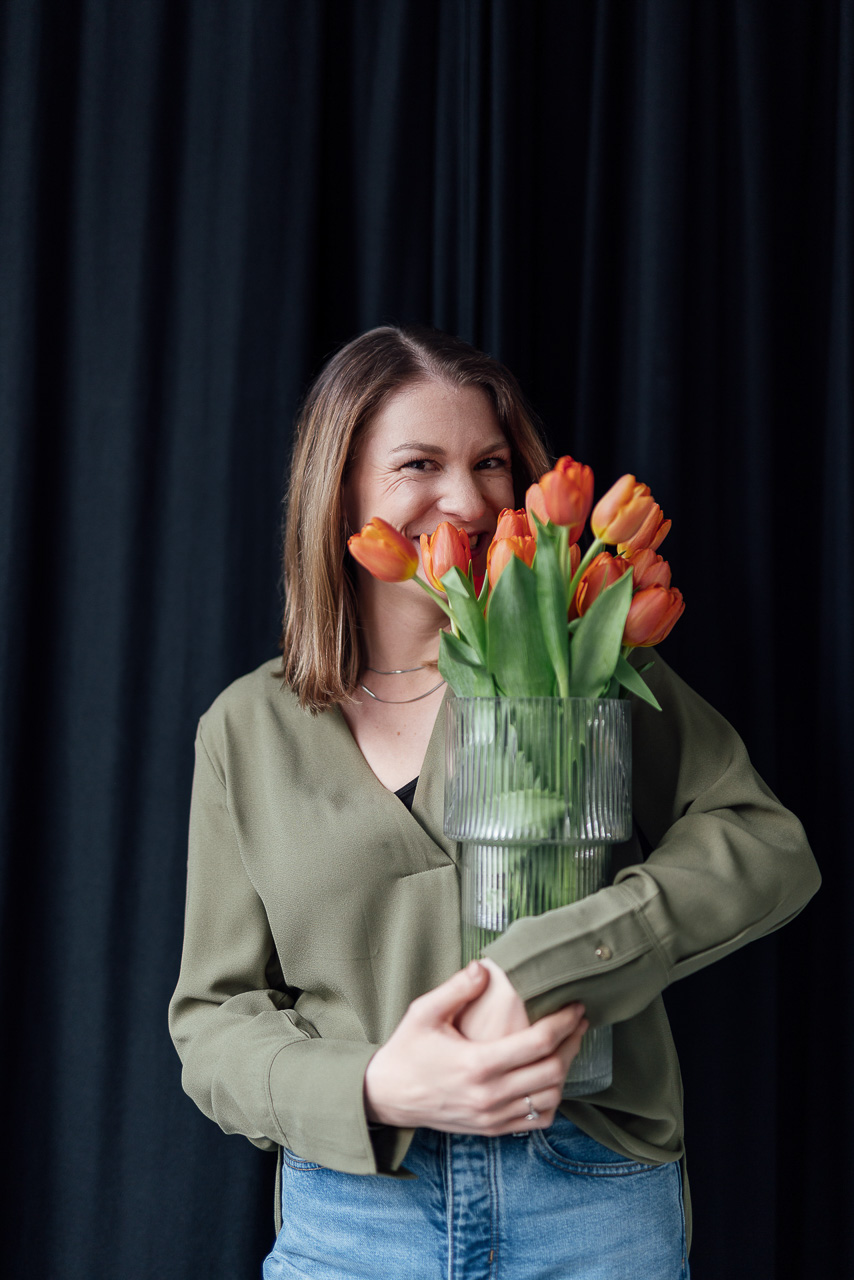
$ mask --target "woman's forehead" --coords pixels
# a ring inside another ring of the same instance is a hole
[[[444,442],[453,443],[464,437],[490,437],[490,446],[499,447],[506,442],[490,397],[479,385],[459,386],[433,379],[405,384],[393,392],[366,424],[365,439],[378,447],[392,451],[415,448],[430,444],[441,447]]]

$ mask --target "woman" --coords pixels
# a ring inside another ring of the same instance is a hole
[[[638,829],[653,850],[644,862],[637,838],[624,850],[614,884],[581,903],[512,926],[479,962],[460,972],[457,849],[442,833],[443,683],[435,667],[442,614],[415,583],[387,584],[367,575],[346,553],[346,536],[377,514],[414,541],[445,519],[468,532],[479,573],[501,508],[520,506],[526,486],[549,466],[515,383],[503,368],[458,340],[430,331],[381,328],[354,340],[331,360],[311,390],[299,421],[288,499],[284,658],[232,684],[200,721],[192,808],[185,949],[170,1021],[188,1093],[224,1129],[281,1151],[283,1223],[264,1276],[456,1277],[639,1276],[652,1280],[688,1275],[682,1200],[682,1117],[678,1068],[659,992],[670,982],[782,924],[806,903],[819,882],[801,827],[758,780],[734,731],[657,660],[650,680],[664,711],[633,707],[634,804]],[[588,1024],[614,1023],[614,1084],[596,1097],[561,1101],[561,1086]]]

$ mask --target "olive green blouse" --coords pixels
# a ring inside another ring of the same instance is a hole
[[[363,1103],[363,1075],[373,1052],[390,1036],[412,999],[448,978],[460,964],[458,849],[443,833],[444,714],[440,710],[410,811],[374,776],[337,708],[312,718],[273,674],[273,661],[227,688],[200,721],[191,813],[185,941],[179,982],[170,1007],[170,1030],[183,1063],[183,1088],[225,1132],[243,1134],[261,1148],[285,1145],[306,1159],[349,1173],[403,1175],[411,1130],[368,1130]],[[791,920],[817,889],[820,878],[801,825],[758,778],[734,729],[657,658],[648,679],[664,710],[632,700],[634,820],[653,850],[643,861],[637,838],[618,848],[614,883],[575,904],[515,923],[487,949],[523,997],[532,1019],[574,1000],[583,1000],[591,1024],[614,1023],[614,1083],[600,1094],[563,1103],[561,1109],[588,1134],[631,1159],[659,1163],[683,1157],[681,1077],[660,993],[666,986]]]

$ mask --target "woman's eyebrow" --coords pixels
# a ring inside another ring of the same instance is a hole
[[[405,452],[421,452],[444,457],[447,451],[439,445],[417,442],[408,442],[395,447],[390,452],[394,454]],[[503,438],[485,446],[479,453],[486,454],[509,448],[508,442]]]
[[[396,447],[390,451],[392,454],[416,451],[430,453],[436,455],[444,455],[446,451],[442,447],[425,443],[417,442],[408,442]]]

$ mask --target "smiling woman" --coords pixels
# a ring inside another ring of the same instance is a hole
[[[454,384],[432,377],[403,385],[390,394],[364,430],[343,487],[347,523],[356,530],[377,514],[411,542],[422,561],[420,573],[424,579],[422,538],[426,546],[434,530],[452,525],[467,537],[474,573],[483,579],[487,554],[501,510],[514,504],[511,446],[501,432],[491,400],[480,386]],[[436,679],[439,628],[444,620],[440,608],[413,583],[398,591],[358,565],[356,572],[364,658],[357,693],[341,710],[365,758],[384,785],[396,789],[417,776],[434,723],[443,681]]]
[[[734,731],[657,660],[654,675],[662,713],[641,705],[634,715],[635,816],[653,851],[644,863],[636,839],[615,882],[587,900],[516,923],[477,961],[460,971],[459,849],[443,832],[444,740],[437,655],[443,614],[432,593],[413,580],[469,546],[481,575],[502,509],[522,506],[526,489],[549,463],[514,380],[498,363],[456,339],[432,331],[382,328],[351,342],[321,371],[300,416],[289,491],[284,558],[286,597],[282,658],[233,683],[200,720],[192,805],[184,954],[169,1017],[187,1091],[222,1128],[279,1151],[284,1218],[263,1275],[443,1280],[462,1275],[528,1280],[571,1274],[587,1280],[642,1274],[644,1280],[676,1280],[689,1274],[679,1161],[683,1155],[680,1077],[660,993],[666,983],[786,921],[814,891],[818,877],[801,828],[758,780]],[[588,1026],[614,1023],[614,1086],[588,1098],[562,1101],[562,1087]],[[501,531],[522,541],[521,515],[504,514]],[[347,552],[348,536],[381,575],[370,574]]]
[[[443,519],[457,519],[475,535],[476,566],[483,559],[495,523],[491,513],[499,490],[506,506],[520,506],[527,486],[549,466],[548,456],[515,378],[501,364],[456,338],[428,328],[386,326],[360,336],[332,357],[312,386],[298,419],[288,495],[284,552],[285,600],[282,673],[304,707],[316,713],[358,693],[363,666],[364,622],[359,619],[359,592],[373,590],[346,552],[346,539],[371,517],[378,514],[412,538],[419,553],[418,533],[431,533]],[[354,474],[376,495],[376,507],[357,496]],[[472,509],[477,516],[462,519]]]

